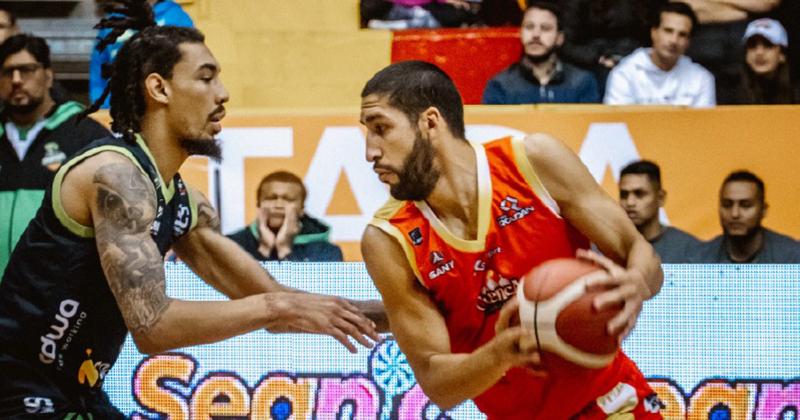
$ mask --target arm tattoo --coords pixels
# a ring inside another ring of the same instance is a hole
[[[129,164],[112,163],[100,167],[95,174],[93,182],[97,190],[97,210],[100,217],[95,222],[96,237],[101,263],[131,333],[142,334],[147,333],[159,320],[169,305],[170,300],[165,293],[165,278],[163,268],[163,260],[155,244],[150,237],[149,230],[155,216],[156,199],[153,187],[144,175],[135,167]]]
[[[201,201],[198,205],[198,226],[204,227],[208,227],[212,229],[217,232],[220,232],[220,222],[217,213],[213,207],[206,201]]]

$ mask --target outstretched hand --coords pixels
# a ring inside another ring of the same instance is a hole
[[[607,272],[608,276],[593,278],[587,282],[587,289],[607,290],[598,295],[593,302],[595,309],[600,310],[621,305],[623,310],[608,322],[608,334],[614,335],[619,334],[621,340],[630,333],[634,326],[642,309],[643,302],[649,294],[649,290],[642,273],[637,270],[627,269],[617,264],[608,258],[591,250],[577,249],[576,257],[590,261],[604,268]]]
[[[356,353],[358,348],[348,339],[351,338],[369,349],[379,339],[374,322],[369,319],[351,303],[344,299],[339,297],[307,293],[289,292],[274,292],[265,294],[266,303],[276,314],[266,327],[271,332],[299,332],[330,335],[345,346],[352,353]]]

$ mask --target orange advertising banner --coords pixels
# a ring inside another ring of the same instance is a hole
[[[760,176],[766,183],[766,198],[769,208],[764,225],[798,239],[800,234],[800,106],[737,107],[697,110],[661,107],[543,106],[475,106],[466,108],[467,138],[484,141],[510,134],[546,132],[562,140],[577,153],[600,184],[613,196],[617,196],[616,182],[619,170],[632,160],[644,158],[656,161],[661,166],[663,184],[668,193],[662,219],[703,239],[709,239],[720,232],[717,210],[719,186],[724,177],[733,170],[748,169]],[[358,121],[358,109],[347,110],[232,111],[223,123],[223,162],[216,164],[193,158],[184,165],[182,172],[189,183],[205,191],[220,208],[224,233],[230,233],[255,219],[257,185],[261,178],[272,171],[282,169],[297,173],[306,182],[309,193],[305,211],[324,220],[332,226],[331,238],[342,246],[347,260],[361,260],[358,242],[365,224],[388,197],[388,190],[379,181],[364,158],[364,132]]]

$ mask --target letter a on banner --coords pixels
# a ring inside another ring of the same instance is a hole
[[[625,123],[592,123],[589,127],[588,132],[580,148],[579,156],[597,182],[602,183],[606,168],[609,165],[614,178],[617,182],[619,171],[630,162],[640,159],[639,153]]]

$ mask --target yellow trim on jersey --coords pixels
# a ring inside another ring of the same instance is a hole
[[[425,201],[414,201],[416,205],[430,223],[432,227],[447,244],[456,249],[463,252],[479,252],[485,250],[485,242],[491,219],[491,211],[492,189],[489,164],[485,149],[479,142],[469,142],[475,152],[476,159],[478,190],[478,224],[477,235],[474,240],[468,240],[456,236],[445,226]]]
[[[369,224],[381,230],[396,239],[401,246],[406,256],[406,258],[414,273],[418,281],[422,286],[427,288],[424,283],[417,264],[415,255],[413,250],[401,231],[387,220],[376,217],[369,222]]]
[[[377,218],[389,220],[403,207],[406,201],[398,200],[394,198],[390,197],[387,201],[372,217]]]
[[[138,132],[135,136],[137,144],[141,147],[150,161],[158,176],[159,185],[156,186],[156,189],[158,189],[160,184],[163,188],[162,193],[165,199],[165,203],[169,203],[174,195],[175,191],[173,180],[170,180],[170,184],[166,184],[162,178],[161,174],[158,170],[158,166],[148,147],[143,138]],[[149,179],[149,175],[145,174]]]
[[[76,157],[60,167],[54,178],[51,201],[55,215],[62,225],[75,235],[84,238],[93,238],[95,234],[93,227],[83,225],[71,218],[64,210],[60,195],[60,190],[63,179],[67,172],[73,167],[87,158],[106,151],[116,152],[125,156],[134,163],[139,170],[147,177],[148,176],[144,169],[135,158],[131,152],[123,147],[111,145],[105,145],[91,149]]]
[[[511,140],[512,148],[517,166],[534,192],[539,198],[556,216],[560,218],[560,210],[558,205],[552,198],[542,183],[531,163],[527,156],[523,137],[513,137]]]

